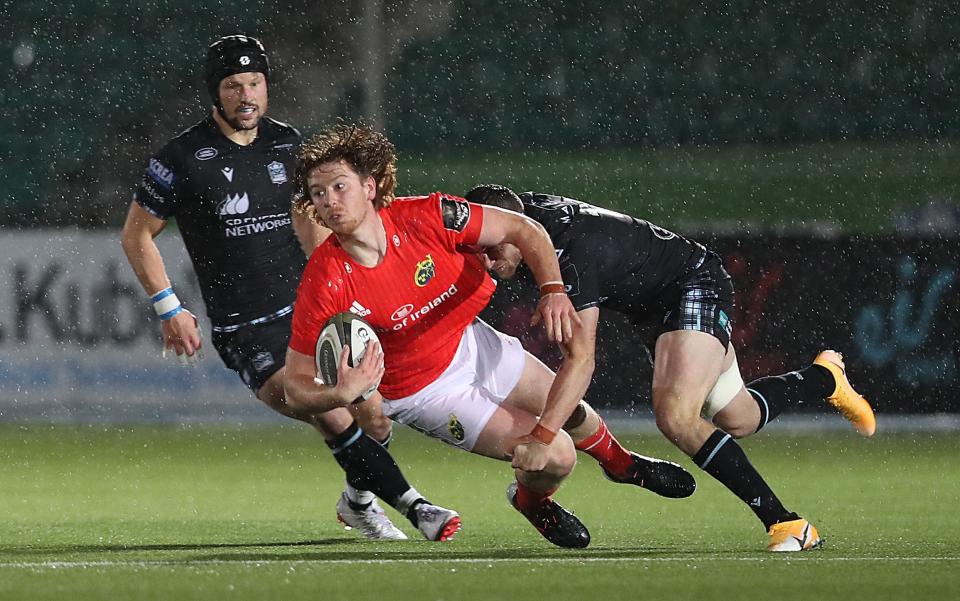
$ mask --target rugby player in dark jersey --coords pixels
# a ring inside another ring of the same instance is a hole
[[[555,245],[566,290],[583,323],[573,334],[595,341],[600,306],[634,317],[640,323],[659,322],[652,348],[653,368],[652,402],[658,428],[670,440],[750,507],[768,530],[770,551],[798,551],[816,547],[822,542],[814,525],[785,508],[734,440],[752,434],[774,419],[790,402],[815,398],[826,399],[843,413],[860,433],[868,437],[875,431],[875,417],[868,403],[849,385],[840,353],[828,350],[820,353],[809,367],[782,375],[762,378],[744,385],[730,340],[734,288],[717,255],[701,245],[648,222],[568,198],[534,193],[516,194],[501,185],[481,185],[467,193],[466,200],[526,214],[545,227]],[[515,246],[502,245],[486,253],[489,269],[504,279],[513,277],[522,258]]]
[[[347,487],[337,505],[339,519],[373,539],[406,539],[378,506],[374,494],[398,509],[432,541],[457,513],[428,503],[406,480],[384,446],[390,435],[390,421],[380,413],[377,397],[360,405],[357,412],[370,436],[360,429],[351,412],[342,408],[322,413],[298,412],[286,403],[283,391],[283,374],[296,290],[308,254],[327,232],[304,218],[291,214],[295,160],[301,137],[295,128],[265,116],[268,105],[269,63],[261,42],[253,38],[236,34],[216,40],[208,49],[205,76],[213,107],[212,114],[171,140],[150,160],[132,201],[122,235],[123,250],[160,317],[164,344],[182,357],[195,357],[202,344],[195,317],[181,305],[174,293],[154,239],[174,217],[194,266],[212,328],[212,342],[226,366],[237,372],[256,397],[283,415],[306,422],[320,432],[347,476]]]

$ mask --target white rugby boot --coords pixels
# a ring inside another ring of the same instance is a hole
[[[412,511],[416,512],[418,528],[427,540],[445,542],[451,540],[461,528],[461,520],[457,512],[424,502],[420,502]]]
[[[367,508],[359,510],[353,509],[350,505],[345,492],[343,493],[336,505],[338,521],[347,529],[357,529],[365,538],[373,540],[407,540],[407,536],[398,528],[392,522],[379,505],[375,498]]]

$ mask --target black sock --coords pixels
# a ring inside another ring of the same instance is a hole
[[[833,377],[829,370],[819,365],[813,364],[804,369],[780,375],[761,378],[747,384],[746,388],[759,406],[761,415],[756,431],[758,431],[781,413],[787,404],[798,404],[806,400],[822,400],[832,393],[836,385]]]
[[[418,515],[416,512],[416,507],[423,503],[429,503],[425,498],[419,498],[411,504],[405,515],[414,527],[419,527]]]
[[[333,453],[336,460],[346,473],[346,478],[349,484],[360,490],[369,490],[396,509],[399,498],[411,488],[397,465],[389,453],[383,446],[364,434],[355,422],[332,441],[327,442]]]
[[[697,453],[693,456],[693,460],[697,465],[724,485],[751,508],[767,529],[774,523],[798,519],[795,513],[788,512],[747,458],[742,449],[730,435],[720,430],[715,430]]]

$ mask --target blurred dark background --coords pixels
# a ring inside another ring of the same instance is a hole
[[[399,182],[406,193],[438,188],[461,193],[478,178],[495,178],[520,186],[562,188],[567,194],[609,199],[607,205],[640,210],[651,207],[663,225],[711,229],[746,221],[766,227],[801,227],[810,221],[859,232],[923,227],[923,221],[950,219],[956,227],[958,104],[960,10],[947,1],[836,1],[616,2],[509,0],[305,2],[69,1],[56,3],[22,0],[0,4],[0,61],[5,77],[0,103],[9,127],[2,139],[2,223],[20,226],[76,224],[89,227],[117,227],[147,154],[210,110],[201,75],[206,45],[221,34],[243,32],[261,37],[272,58],[271,114],[309,133],[334,118],[363,119],[389,131],[406,163]],[[566,160],[579,166],[579,175],[562,166]]]

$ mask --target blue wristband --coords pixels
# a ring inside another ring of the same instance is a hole
[[[151,296],[154,310],[162,321],[168,320],[184,310],[182,305],[173,291],[171,286]]]

